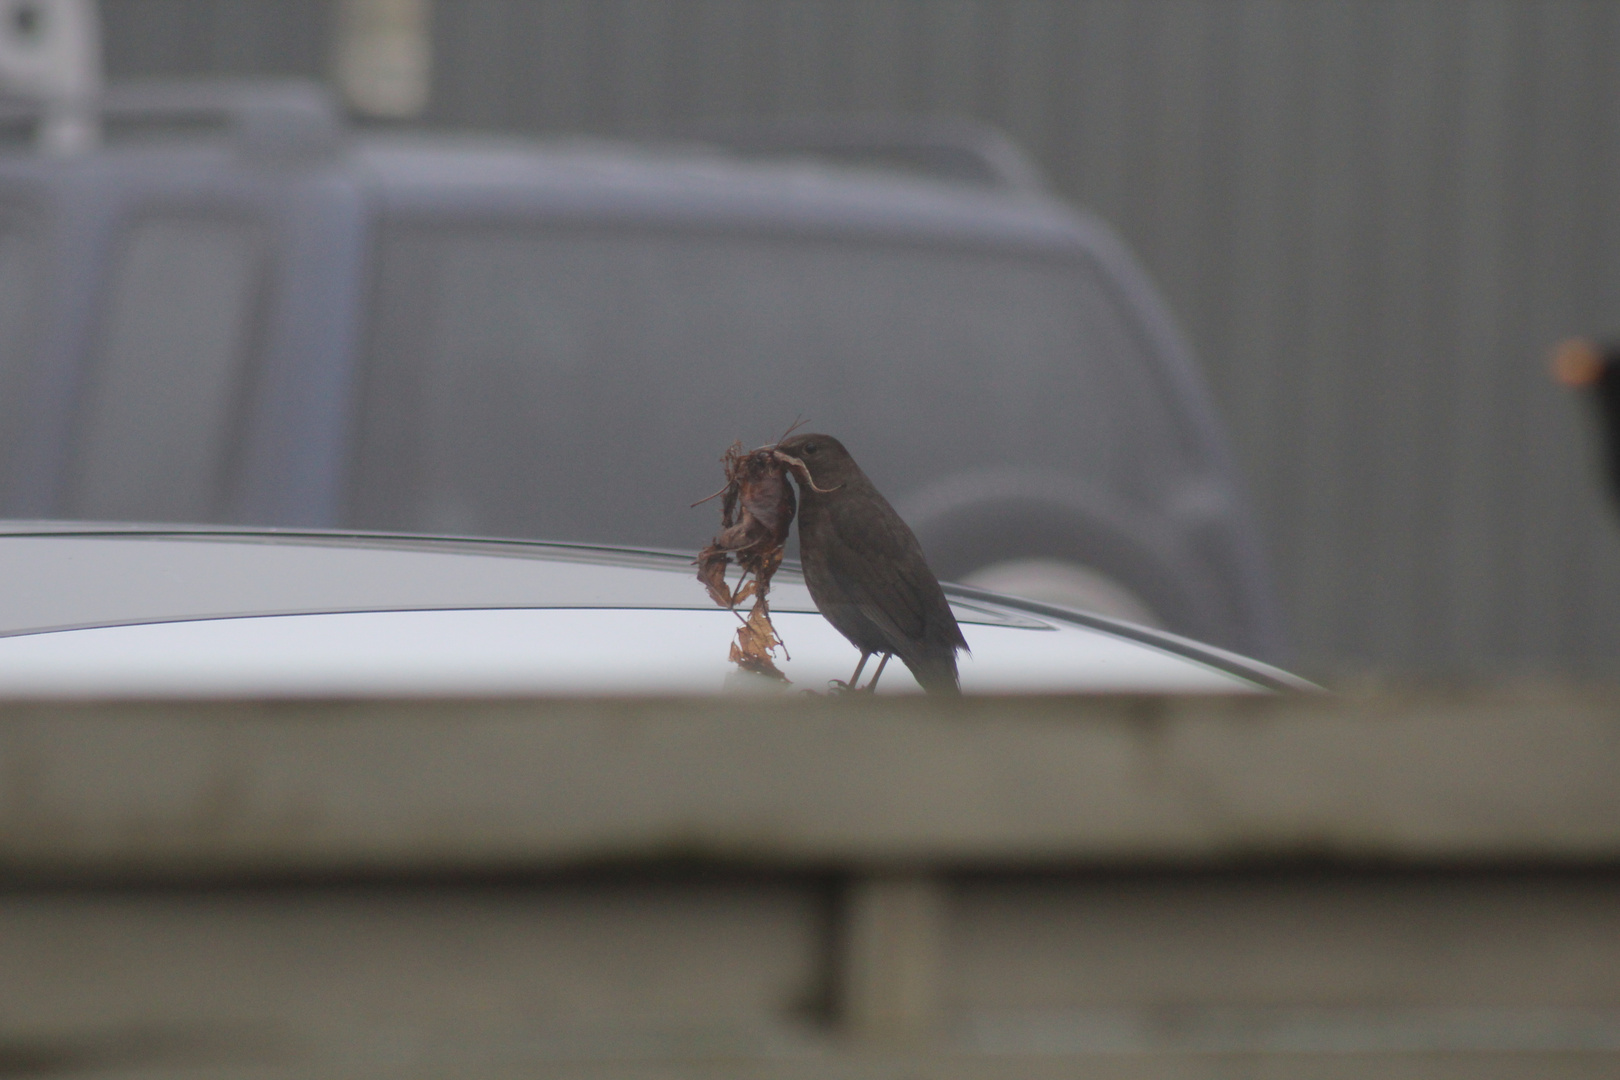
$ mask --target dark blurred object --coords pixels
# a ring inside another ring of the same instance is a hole
[[[101,144],[73,155],[0,152],[0,512],[8,516],[338,527],[572,540],[698,550],[712,531],[686,505],[712,487],[703,467],[717,441],[765,442],[798,414],[859,443],[865,468],[893,498],[943,578],[1143,622],[1274,662],[1283,653],[1277,604],[1208,389],[1155,288],[1106,225],[1044,193],[1031,166],[1004,138],[972,125],[787,123],[778,132],[733,130],[703,142],[555,141],[351,130],[321,86],[214,82],[108,88]]]
[[[779,444],[777,451],[805,464],[810,480],[800,477],[799,533],[805,582],[822,615],[862,653],[848,687],[856,690],[862,669],[874,653],[883,657],[868,687],[873,690],[889,657],[898,655],[927,693],[939,695],[960,695],[955,652],[968,647],[942,590],[914,534],[836,438],[810,432]]]
[[[1571,338],[1561,342],[1552,350],[1551,365],[1554,376],[1562,385],[1583,391],[1594,406],[1600,428],[1610,494],[1620,510],[1620,347],[1583,338]]]

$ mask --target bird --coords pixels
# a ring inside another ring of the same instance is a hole
[[[880,655],[878,667],[865,691],[872,692],[890,657],[898,656],[925,691],[933,695],[960,696],[956,652],[969,648],[942,589],[911,529],[872,483],[840,441],[826,434],[804,433],[775,445],[775,455],[794,475],[799,487],[798,527],[803,578],[819,611],[861,654],[850,681],[834,685],[853,691],[870,656]]]
[[[1566,386],[1589,393],[1598,414],[1611,496],[1620,509],[1620,347],[1583,338],[1572,338],[1559,343],[1552,352],[1551,365],[1554,377]]]

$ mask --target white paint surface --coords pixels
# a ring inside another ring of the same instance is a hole
[[[481,609],[299,615],[198,620],[72,630],[0,638],[0,696],[103,697],[130,695],[441,695],[714,693],[750,684],[772,690],[762,679],[739,679],[727,656],[738,618],[722,610]],[[1162,692],[1254,691],[1256,685],[1168,652],[1090,629],[1064,626],[1042,629],[963,624],[973,654],[960,657],[965,692],[1153,691]],[[782,612],[772,616],[792,658],[779,661],[796,690],[824,691],[829,680],[848,678],[858,657],[854,649],[817,614]],[[890,693],[919,690],[898,660],[890,663],[879,686]]]

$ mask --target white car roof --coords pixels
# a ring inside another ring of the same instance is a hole
[[[681,694],[784,689],[779,683],[741,673],[726,659],[739,617],[714,605],[694,576],[689,555],[572,545],[311,532],[11,523],[0,528],[0,695],[48,697],[594,694]],[[1308,686],[1278,670],[1147,628],[952,587],[951,599],[972,651],[960,659],[963,690],[972,693],[1111,691],[1250,692]],[[847,678],[858,654],[817,613],[800,576],[787,566],[771,589],[773,617],[788,654],[778,664],[796,689],[824,690],[831,679]],[[919,692],[902,664],[890,664],[879,692]]]

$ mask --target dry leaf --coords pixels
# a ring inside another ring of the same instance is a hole
[[[718,605],[733,610],[749,598],[755,602],[730,651],[730,660],[743,668],[787,681],[772,661],[775,648],[783,647],[770,621],[767,597],[771,579],[782,562],[783,550],[796,510],[796,498],[786,475],[790,467],[770,446],[746,453],[738,440],[722,456],[727,484],[713,497],[722,496],[722,530],[697,557],[698,577]],[[744,572],[734,590],[726,582],[726,569],[733,560]]]

